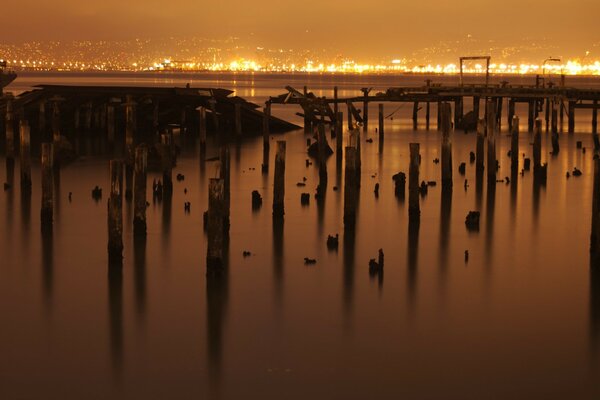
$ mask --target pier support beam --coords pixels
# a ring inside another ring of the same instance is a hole
[[[348,130],[352,130],[353,129],[352,110],[352,105],[350,101],[347,101],[347,128]]]
[[[515,103],[514,99],[510,98],[508,102],[508,113],[507,118],[509,130],[511,133],[513,130],[513,124],[515,113]]]
[[[345,231],[351,231],[355,230],[358,193],[358,184],[357,180],[358,170],[357,165],[358,161],[357,152],[357,148],[353,146],[347,146],[345,149],[345,166],[344,189],[344,214],[343,218],[344,228]]]
[[[541,168],[541,140],[542,124],[543,124],[542,120],[538,118],[535,122],[535,126],[533,146],[533,163],[534,173],[538,173]]]
[[[575,106],[576,102],[574,101],[569,101],[568,104],[568,133],[574,133],[575,129]]]
[[[273,205],[273,218],[279,220],[283,220],[285,212],[284,211],[285,185],[285,174],[286,152],[286,141],[277,141],[276,154],[275,159]]]
[[[147,228],[146,219],[146,204],[147,170],[147,159],[148,149],[146,145],[140,145],[135,150],[134,183],[134,211],[133,228],[134,236],[139,237],[146,237]]]
[[[473,99],[473,110],[474,116],[476,121],[478,121],[480,116],[480,97],[478,96],[474,96]]]
[[[123,169],[122,162],[118,160],[110,160],[110,196],[108,202],[108,248],[109,264],[121,263],[122,259],[123,243],[122,236],[123,228],[122,205],[123,192],[122,188],[123,184]]]
[[[534,128],[534,124],[536,111],[536,103],[533,99],[528,102],[528,130],[529,132],[533,132]]]
[[[496,180],[497,169],[496,148],[496,134],[497,130],[496,107],[496,101],[491,101],[488,103],[487,118],[487,150],[488,168],[487,170],[488,184],[495,184]]]
[[[409,178],[409,205],[408,209],[409,217],[409,222],[420,222],[419,190],[420,144],[418,143],[409,143],[410,153]]]
[[[519,120],[518,116],[513,116],[511,123],[511,170],[513,173],[518,171],[519,153]]]
[[[21,120],[19,125],[20,139],[20,169],[21,185],[21,189],[26,192],[30,192],[32,183],[31,176],[31,160],[30,137],[30,127],[27,120]]]
[[[451,124],[452,126],[451,115],[451,107],[449,103],[442,103],[442,138],[441,161],[442,191],[451,191],[453,182],[452,160]]]

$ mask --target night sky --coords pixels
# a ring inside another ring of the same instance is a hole
[[[454,40],[464,38],[469,34],[481,40],[500,40],[506,43],[516,39],[549,40],[560,48],[575,52],[590,50],[600,41],[600,35],[595,21],[600,11],[600,0],[554,0],[534,1],[512,0],[495,1],[483,0],[423,0],[419,1],[375,0],[364,1],[350,0],[306,0],[300,1],[278,0],[234,0],[212,1],[184,0],[147,0],[141,1],[105,0],[96,2],[76,0],[23,0],[2,2],[2,31],[0,40],[6,42],[52,39],[128,39],[136,37],[193,36],[220,38],[234,35],[269,46],[280,46],[290,48],[316,48],[333,46],[343,51],[352,50],[371,55],[393,52],[410,51],[437,43],[443,39]]]

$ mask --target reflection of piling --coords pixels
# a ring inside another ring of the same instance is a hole
[[[41,226],[43,231],[47,232],[52,230],[53,218],[53,190],[54,186],[53,175],[53,145],[50,143],[42,143],[41,152],[41,171],[42,189],[41,212]]]
[[[227,234],[229,232],[230,218],[230,155],[229,148],[227,145],[221,146],[219,160],[220,158],[220,178],[223,179],[224,191],[224,200],[223,221],[223,225]]]
[[[26,120],[22,120],[19,127],[20,135],[20,166],[21,186],[23,190],[28,191],[31,189],[31,161],[30,138],[30,128],[28,123]]]
[[[203,161],[206,150],[206,140],[207,136],[206,119],[206,107],[198,107],[199,123],[199,134],[200,148],[201,160]]]
[[[324,124],[322,120],[318,126],[318,135],[317,140],[318,148],[319,182],[320,192],[326,187],[328,178],[327,173],[327,163],[326,165],[327,157],[326,152],[327,146],[327,142]]]
[[[357,177],[358,173],[357,164],[358,163],[357,148],[352,146],[347,146],[345,149],[345,170],[344,193],[344,218],[343,216],[344,228],[347,230],[352,230],[355,228],[358,191],[358,186]]]
[[[338,112],[336,115],[335,127],[336,139],[336,155],[341,156],[343,149],[343,112]]]
[[[284,215],[285,180],[286,145],[286,141],[277,141],[276,154],[275,159],[273,205],[273,218],[278,219],[283,219]]]
[[[518,170],[519,146],[519,117],[515,115],[512,119],[511,124],[511,171]]]
[[[480,173],[484,171],[484,143],[485,127],[483,119],[479,119],[477,123],[476,151],[476,171]]]
[[[208,239],[206,272],[208,276],[220,276],[224,271],[224,256],[225,234],[225,227],[223,222],[226,214],[225,193],[225,180],[222,178],[212,178],[209,183],[208,216],[207,233]]]
[[[420,147],[419,143],[410,143],[410,155],[409,178],[409,220],[418,221],[420,218],[419,193],[419,171],[420,151]]]
[[[441,119],[442,127],[442,144],[441,159],[442,191],[448,191],[452,189],[452,146],[450,134],[451,128],[451,108],[450,104],[445,102],[446,103],[442,103],[442,115]]]
[[[590,249],[592,265],[597,268],[600,266],[600,159],[594,159],[593,191],[592,204],[592,220]]]
[[[135,149],[134,183],[134,217],[133,222],[134,236],[139,237],[145,237],[147,228],[146,221],[146,192],[147,170],[147,159],[148,149],[144,144]]]
[[[381,102],[379,105],[379,132],[379,141],[383,143],[384,137],[384,106]]]
[[[110,197],[108,203],[108,242],[109,264],[121,262],[122,258],[123,245],[122,234],[123,220],[122,216],[123,182],[123,166],[121,161],[115,160],[110,160]]]
[[[495,110],[496,102],[494,101],[489,101],[487,109],[487,141],[488,149],[487,147],[488,168],[487,173],[488,179],[488,183],[494,182],[495,184],[496,178],[497,169],[496,152],[496,135],[497,129],[496,108]]]
[[[172,179],[172,159],[171,140],[171,136],[168,134],[161,134],[161,155],[163,178],[163,196],[171,196],[173,188]]]
[[[533,163],[534,173],[537,174],[541,168],[541,140],[542,124],[542,120],[538,118],[535,122],[535,126],[533,146]]]

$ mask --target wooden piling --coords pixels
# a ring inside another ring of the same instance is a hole
[[[327,142],[325,131],[324,121],[321,120],[318,126],[318,134],[317,138],[318,152],[319,178],[319,184],[320,190],[324,190],[327,184],[328,177],[327,176],[327,166],[326,164],[327,158],[326,154]]]
[[[363,130],[367,132],[368,126],[368,119],[369,114],[368,103],[369,103],[368,99],[368,95],[369,91],[367,89],[363,90],[364,95],[363,98],[363,116],[362,114],[363,122]]]
[[[60,143],[61,137],[61,127],[60,106],[58,100],[52,102],[52,140],[56,147]]]
[[[12,99],[8,98],[6,102],[5,128],[6,152],[6,158],[9,160],[14,160],[15,149],[14,138],[14,127]]]
[[[550,99],[548,98],[546,98],[544,102],[545,102],[545,130],[547,133],[550,129]]]
[[[478,96],[474,96],[473,99],[473,111],[476,122],[477,121],[479,120],[480,112],[480,97]]]
[[[224,257],[225,233],[223,224],[225,208],[225,186],[224,179],[220,178],[211,178],[209,182],[208,199],[207,237],[207,248],[206,271],[207,276],[214,277],[222,275],[225,271]]]
[[[242,131],[241,110],[241,103],[235,103],[235,130],[236,136],[240,136],[242,135]]]
[[[161,158],[163,177],[163,196],[171,196],[173,188],[172,179],[172,168],[173,164],[172,160],[171,141],[171,136],[168,134],[161,134]]]
[[[574,133],[575,129],[575,108],[576,102],[574,101],[569,101],[568,104],[568,133]]]
[[[511,171],[518,171],[519,153],[519,117],[514,114],[511,124],[512,129],[511,130]]]
[[[119,263],[122,259],[123,243],[122,235],[123,231],[122,203],[123,195],[123,166],[121,161],[117,160],[110,160],[110,196],[108,202],[108,248],[109,264]]]
[[[533,146],[533,163],[534,173],[538,173],[535,171],[539,171],[541,167],[541,137],[542,127],[543,123],[541,119],[537,118],[535,122],[535,126]]]
[[[46,128],[46,102],[45,100],[41,100],[39,104],[38,125],[38,131],[42,138],[43,137],[45,136]]]
[[[413,130],[417,130],[418,126],[418,112],[419,102],[413,102],[413,111],[412,115],[413,125]]]
[[[487,109],[487,148],[488,170],[487,168],[488,183],[494,182],[495,184],[496,180],[497,169],[496,167],[497,163],[496,154],[496,141],[497,123],[496,114],[495,101],[489,101]]]
[[[409,178],[409,205],[408,209],[409,215],[409,220],[413,222],[420,221],[419,189],[419,173],[420,151],[420,147],[419,143],[410,143],[410,155]]]
[[[452,185],[453,175],[452,168],[452,153],[451,130],[452,123],[451,120],[451,105],[446,102],[442,104],[442,138],[441,161],[442,191],[452,191]]]
[[[345,162],[344,195],[344,214],[343,218],[344,228],[347,231],[351,231],[355,229],[356,221],[356,216],[358,193],[358,183],[356,180],[358,174],[357,167],[357,148],[353,146],[347,146],[345,149]]]
[[[230,221],[230,204],[231,200],[230,191],[230,153],[228,145],[222,145],[220,151],[219,157],[220,165],[220,178],[223,179],[224,185],[224,199],[223,222],[224,228],[226,233],[230,232],[229,231]]]
[[[338,87],[336,86],[335,85],[333,90],[334,104],[334,113],[337,123],[338,111],[339,113],[338,98]]]
[[[553,99],[552,103],[551,112],[551,129],[553,133],[558,133],[558,116],[557,103],[556,99]]]
[[[426,103],[426,130],[429,130],[430,128],[430,103],[428,100]]]
[[[21,184],[22,190],[28,191],[31,190],[32,181],[31,180],[31,161],[30,138],[30,128],[27,120],[21,120],[19,125],[20,139],[20,168]]]
[[[140,145],[135,149],[134,178],[134,213],[133,226],[134,236],[139,237],[146,237],[147,228],[146,219],[146,203],[147,169],[147,159],[148,149],[146,145]]]
[[[455,100],[454,115],[454,121],[457,125],[461,123],[463,116],[463,99],[464,98],[460,97]]]
[[[336,126],[336,153],[341,156],[343,149],[343,112],[338,112],[337,114],[335,128]]]
[[[275,160],[274,183],[273,204],[273,218],[278,219],[283,219],[285,213],[284,210],[285,184],[285,172],[286,150],[286,141],[277,141],[277,144]]]
[[[108,142],[110,146],[113,146],[115,141],[115,110],[114,105],[110,104],[109,104],[107,108],[107,136]]]
[[[41,180],[42,186],[41,209],[41,223],[42,231],[47,232],[52,231],[53,219],[53,193],[54,187],[53,164],[53,144],[49,143],[42,143],[41,150]]]
[[[593,159],[594,166],[593,185],[591,229],[590,246],[590,253],[592,266],[597,268],[600,264],[600,159]]]
[[[379,140],[380,142],[384,140],[384,104],[380,103],[378,107],[379,113],[379,128],[378,126]]]
[[[197,108],[199,115],[199,133],[200,149],[201,155],[205,154],[206,148],[207,131],[206,124],[206,108],[201,106]]]
[[[507,118],[509,130],[511,132],[513,132],[513,125],[515,113],[515,103],[514,99],[510,98],[508,102],[508,113]]]
[[[263,142],[269,142],[270,130],[271,107],[271,104],[268,100],[265,104],[264,112],[263,125]]]
[[[484,172],[484,147],[485,127],[485,123],[483,119],[479,119],[477,123],[477,127],[476,150],[476,171],[480,172]]]
[[[597,131],[598,111],[598,100],[594,100],[593,102],[592,115],[592,133],[595,134],[599,131]]]

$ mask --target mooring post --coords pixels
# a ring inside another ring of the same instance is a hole
[[[575,109],[576,101],[569,101],[568,104],[568,133],[574,133],[575,129]]]
[[[410,143],[410,155],[409,178],[409,205],[408,209],[409,215],[409,221],[414,222],[418,222],[420,219],[419,190],[419,175],[420,153],[420,147],[419,143]]]
[[[220,174],[219,178],[223,179],[224,189],[224,202],[223,225],[226,233],[230,232],[229,231],[230,221],[230,204],[231,200],[230,193],[230,154],[229,147],[226,143],[225,145],[221,146],[219,156]]]
[[[427,101],[426,104],[426,130],[429,130],[430,128],[430,101]]]
[[[22,190],[29,191],[31,190],[32,181],[31,180],[31,161],[30,138],[30,128],[27,120],[21,120],[19,125],[20,139],[20,166],[21,186]]]
[[[495,101],[491,101],[488,103],[487,118],[487,135],[488,171],[487,175],[488,177],[488,183],[495,183],[496,179],[497,168],[496,149],[496,139],[497,125]]]
[[[242,131],[241,110],[241,103],[235,103],[235,132],[238,137],[242,135]]]
[[[283,219],[285,214],[284,209],[285,187],[285,173],[286,151],[286,141],[277,141],[275,161],[274,179],[273,208],[273,219]]]
[[[123,229],[122,204],[123,192],[122,188],[123,184],[123,166],[121,160],[110,160],[110,196],[108,202],[108,250],[109,264],[119,263],[122,259],[123,243],[122,235]]]
[[[133,226],[134,236],[139,237],[145,237],[147,232],[146,215],[146,203],[147,169],[147,159],[148,149],[146,145],[140,145],[135,150],[134,184],[134,213]]]
[[[336,153],[340,156],[343,149],[343,112],[338,112],[336,115],[336,120],[335,124],[336,130]]]
[[[225,207],[225,188],[224,179],[220,178],[211,178],[209,182],[208,199],[207,237],[207,247],[206,270],[207,276],[214,277],[224,274],[224,256],[225,232],[223,223]]]
[[[379,126],[378,130],[379,136],[379,140],[380,142],[384,140],[384,104],[380,103],[378,107],[379,107]]]
[[[419,102],[414,102],[413,105],[413,111],[412,115],[413,125],[413,130],[417,130],[418,126],[418,112]]]
[[[453,173],[452,170],[452,157],[451,128],[452,123],[451,118],[451,105],[445,101],[442,105],[442,140],[441,161],[442,191],[452,191],[452,185]]]
[[[53,144],[49,143],[42,143],[41,150],[41,173],[42,187],[41,210],[41,225],[42,231],[47,232],[52,231],[53,219],[53,191],[54,187],[53,166]]]
[[[163,177],[163,196],[171,196],[173,188],[172,179],[172,168],[173,164],[172,161],[171,138],[170,134],[161,134],[161,157]]]
[[[349,101],[347,101],[347,128],[348,130],[352,130],[353,129],[352,110],[352,103]]]
[[[529,132],[533,132],[534,126],[536,102],[534,100],[530,100],[528,103],[528,130]]]
[[[543,122],[539,117],[535,122],[535,126],[533,146],[533,161],[534,173],[538,173],[541,167],[541,138],[542,126]]]
[[[593,185],[592,210],[592,217],[590,245],[590,254],[593,267],[598,267],[600,260],[600,159],[593,159],[594,166]]]
[[[519,116],[514,115],[511,122],[511,169],[514,173],[514,171],[518,171],[519,153]]]
[[[345,162],[344,195],[344,214],[343,218],[344,228],[346,231],[350,231],[354,230],[356,223],[356,215],[358,191],[358,184],[356,180],[358,174],[357,167],[357,148],[351,145],[345,148]]]
[[[476,171],[482,173],[484,170],[484,147],[485,127],[485,123],[483,119],[479,119],[477,123],[476,151]]]

